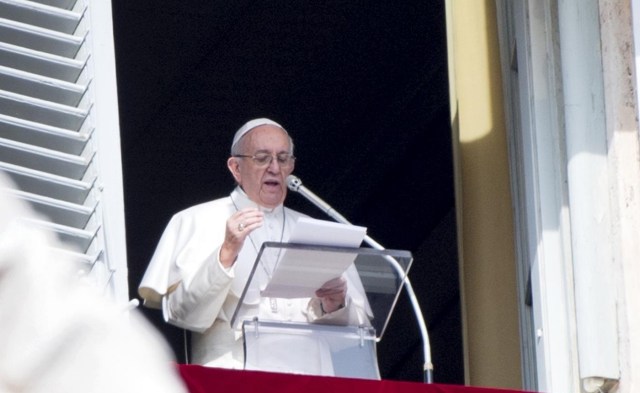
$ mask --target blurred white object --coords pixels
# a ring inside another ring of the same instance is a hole
[[[84,392],[186,392],[170,351],[160,335],[134,310],[125,310],[104,298],[79,278],[72,263],[50,249],[57,241],[29,224],[26,218],[34,217],[29,207],[5,193],[8,181],[4,174],[0,172],[0,322],[0,392]]]

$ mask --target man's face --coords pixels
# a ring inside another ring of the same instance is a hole
[[[274,157],[267,166],[260,166],[249,157],[231,157],[227,162],[229,169],[237,182],[251,200],[264,207],[273,208],[284,202],[287,192],[286,177],[293,172],[294,164],[286,168],[282,167]],[[251,130],[241,139],[241,154],[251,156],[260,153],[266,153],[274,156],[280,153],[290,153],[289,137],[283,130],[278,127],[270,125],[262,125]]]

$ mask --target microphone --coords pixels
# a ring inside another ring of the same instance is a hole
[[[424,318],[418,301],[410,281],[406,274],[395,259],[387,255],[385,258],[403,279],[405,289],[410,301],[419,326],[418,326],[422,337],[424,362],[423,367],[423,378],[425,383],[433,383],[433,365],[431,361],[431,353],[429,336]],[[337,212],[328,204],[315,194],[302,185],[302,181],[297,177],[293,175],[287,176],[287,186],[291,191],[299,193],[338,222],[351,225],[349,221]],[[376,250],[386,250],[383,246],[367,235],[365,235],[364,241]]]

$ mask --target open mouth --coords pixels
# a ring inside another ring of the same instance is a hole
[[[280,187],[280,181],[276,180],[266,180],[263,184],[270,188],[276,188]]]

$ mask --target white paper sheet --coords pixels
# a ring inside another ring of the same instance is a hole
[[[296,298],[313,297],[316,290],[329,280],[341,276],[353,262],[357,254],[293,249],[285,249],[276,267],[268,284],[262,291],[262,297]],[[302,217],[297,222],[287,242],[315,245],[343,247],[352,247],[356,248],[360,246],[366,234],[365,227],[344,224],[328,221]]]

